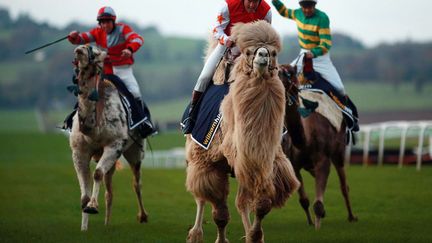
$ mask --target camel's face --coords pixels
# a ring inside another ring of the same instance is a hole
[[[90,65],[95,64],[102,66],[104,60],[106,56],[106,52],[103,51],[96,47],[92,47],[88,45],[81,45],[74,49],[75,56],[75,60],[76,59],[78,63],[78,67],[81,69],[86,68]]]
[[[276,61],[277,52],[274,48],[267,46],[263,46],[255,50],[249,49],[246,52],[248,60],[248,64],[252,62],[253,69],[255,73],[262,74],[268,72],[270,67],[275,67],[276,63],[277,59]],[[251,54],[253,50],[254,55],[249,55]]]

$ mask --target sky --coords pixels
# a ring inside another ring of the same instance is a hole
[[[125,19],[136,22],[140,26],[144,27],[152,25],[157,27],[163,34],[172,36],[177,35],[201,38],[206,38],[213,26],[219,9],[224,0],[106,0],[102,1],[88,0],[73,0],[69,1],[55,0],[0,0],[0,6],[9,10],[12,17],[16,18],[19,14],[26,13],[38,21],[47,22],[53,26],[62,27],[73,21],[88,24],[96,24],[96,15],[99,8],[103,6],[112,6],[116,12],[119,20]],[[330,19],[332,32],[345,33],[359,40],[367,46],[375,46],[381,43],[394,43],[408,40],[421,42],[432,41],[432,30],[430,26],[432,22],[432,15],[430,11],[432,4],[432,0],[318,0],[317,8],[327,13]],[[273,16],[273,25],[280,34],[296,34],[296,27],[294,22],[280,16],[272,6]],[[288,8],[298,8],[298,0],[281,0]],[[270,5],[272,0],[266,0]]]

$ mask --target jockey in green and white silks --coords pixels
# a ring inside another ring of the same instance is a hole
[[[330,22],[328,16],[322,11],[315,9],[316,0],[298,0],[302,8],[294,9],[286,8],[280,0],[272,0],[273,4],[281,16],[296,21],[298,32],[298,41],[301,48],[300,55],[293,61],[292,65],[297,64],[297,70],[301,73],[303,62],[303,58],[305,55],[310,58],[313,58],[313,69],[322,75],[321,76],[331,84],[335,89],[339,91],[341,95],[346,95],[344,86],[340,77],[330,58],[329,50],[332,48],[332,41],[330,27]]]

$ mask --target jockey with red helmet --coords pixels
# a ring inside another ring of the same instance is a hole
[[[133,55],[143,44],[144,40],[140,35],[133,31],[131,27],[122,23],[116,23],[116,15],[114,11],[111,7],[102,7],[98,12],[97,19],[99,26],[87,32],[80,33],[77,31],[70,32],[68,40],[73,44],[83,44],[95,42],[98,47],[106,51],[109,57],[109,61],[104,64],[104,74],[111,74],[113,73],[121,78],[129,90],[136,98],[141,98],[140,90],[137,82],[133,74],[131,66],[134,62]]]
[[[231,29],[234,24],[239,22],[246,23],[252,22],[258,20],[265,20],[270,23],[272,18],[270,6],[263,0],[226,0],[223,5],[218,14],[213,32],[213,37],[220,42],[219,43],[207,59],[194,88],[192,95],[191,103],[189,111],[189,115],[183,128],[183,132],[186,134],[191,132],[193,127],[193,119],[191,116],[191,112],[196,105],[203,92],[204,92],[211,80],[217,67],[217,63],[221,60],[227,48],[234,46],[232,40],[230,39]]]
[[[122,23],[116,23],[116,15],[114,11],[111,7],[106,6],[101,8],[98,12],[97,19],[99,26],[87,32],[80,33],[77,31],[70,32],[68,39],[71,43],[77,45],[95,42],[98,47],[107,52],[109,57],[104,64],[104,75],[115,74],[122,80],[126,87],[135,99],[136,105],[136,110],[132,117],[137,117],[139,122],[136,124],[138,125],[144,120],[147,107],[143,107],[140,89],[131,67],[134,62],[133,55],[143,44],[144,40],[140,35],[133,31],[131,27]],[[143,122],[139,130],[143,138],[155,132],[152,126]]]

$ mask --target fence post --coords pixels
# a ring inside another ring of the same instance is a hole
[[[370,133],[370,127],[365,127],[363,128],[364,132],[363,150],[363,166],[367,166],[368,162],[369,147]]]
[[[381,166],[383,165],[384,147],[385,133],[385,132],[387,128],[386,124],[381,124],[380,127],[379,141],[378,154],[378,165]]]
[[[405,148],[406,138],[408,127],[407,125],[404,125],[402,128],[401,136],[400,147],[399,155],[398,168],[402,168],[403,164],[403,161],[405,153]]]

